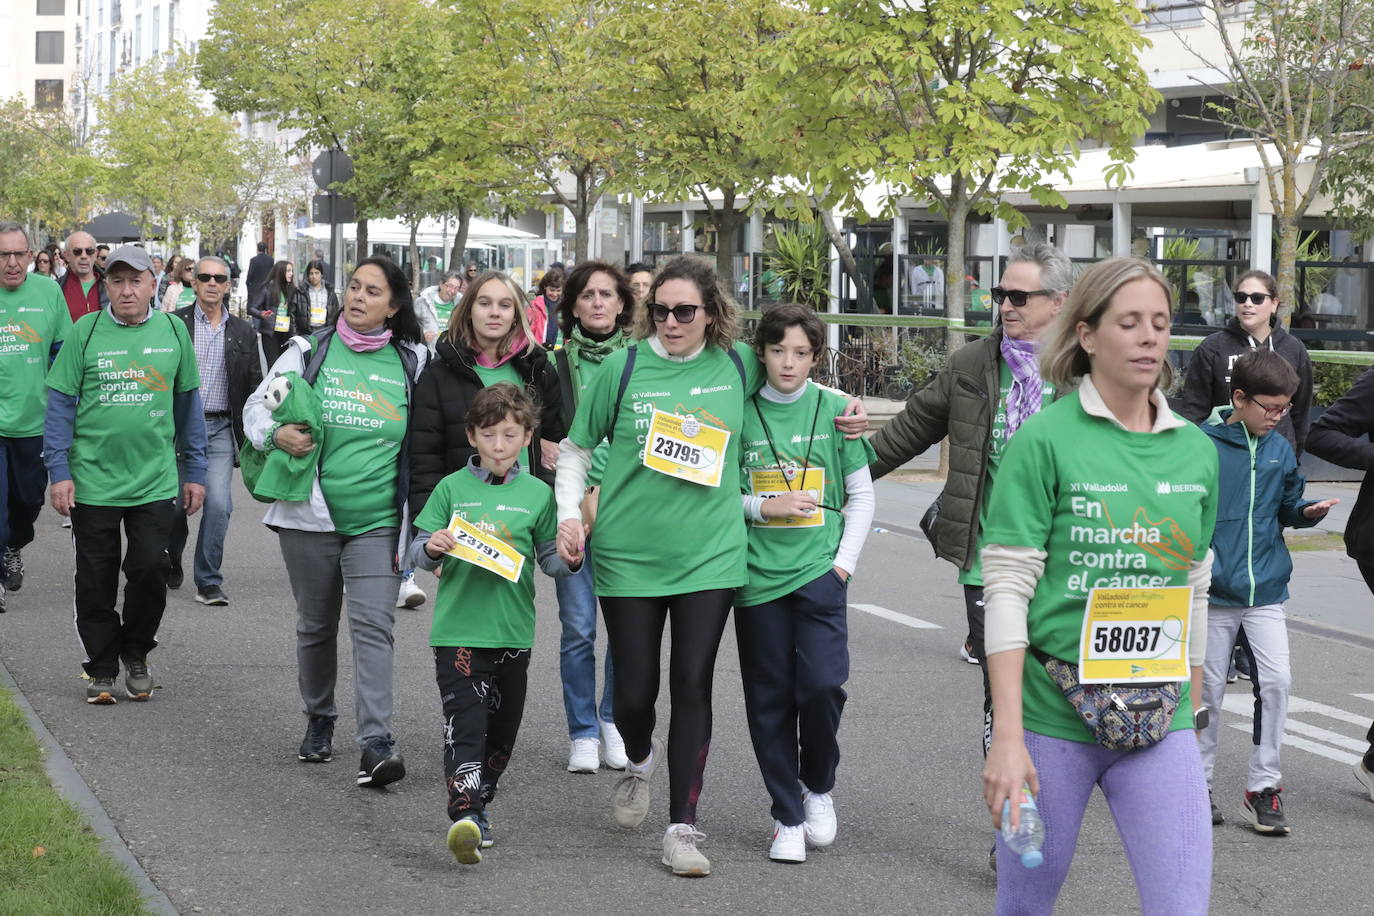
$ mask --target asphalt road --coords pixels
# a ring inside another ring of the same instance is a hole
[[[959,660],[965,613],[953,570],[911,532],[938,484],[880,482],[878,519],[851,589],[850,638],[852,673],[842,735],[844,758],[835,795],[841,831],[836,845],[795,867],[766,859],[771,820],[744,724],[733,633],[728,631],[717,666],[714,737],[699,814],[714,874],[698,882],[672,877],[657,861],[666,813],[666,772],[657,775],[651,817],[637,832],[618,829],[609,818],[610,773],[566,774],[567,742],[557,670],[557,619],[551,582],[539,581],[539,622],[524,729],[492,814],[498,844],[478,867],[459,867],[446,850],[440,707],[426,642],[429,613],[398,611],[395,728],[410,774],[386,791],[365,791],[353,786],[350,656],[344,641],[340,662],[340,720],[333,763],[310,767],[294,759],[304,724],[295,684],[293,608],[275,537],[260,524],[262,508],[239,491],[225,566],[229,608],[209,609],[193,603],[190,586],[171,595],[160,647],[150,658],[161,688],[149,704],[85,705],[78,644],[71,622],[71,547],[54,514],[44,512],[38,541],[25,552],[29,578],[0,621],[0,658],[91,788],[148,874],[183,913],[270,914],[333,913],[775,913],[954,914],[991,912],[996,888],[986,860],[992,834],[980,799],[980,681],[977,669]],[[1243,828],[1239,810],[1248,745],[1246,716],[1230,711],[1215,784],[1229,821],[1216,831],[1212,913],[1369,913],[1367,864],[1374,849],[1374,808],[1350,773],[1374,707],[1374,623],[1370,596],[1350,561],[1334,551],[1299,552],[1293,590],[1294,703],[1285,750],[1285,800],[1294,835],[1283,840],[1260,837]],[[1131,878],[1101,795],[1091,804],[1059,913],[1137,913]],[[1245,710],[1247,683],[1240,682],[1228,707]],[[1353,502],[1353,487],[1327,489]]]

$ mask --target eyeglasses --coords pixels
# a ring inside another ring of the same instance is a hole
[[[1233,292],[1234,301],[1237,305],[1244,304],[1247,300],[1254,305],[1261,305],[1267,299],[1272,297],[1266,293],[1253,293]]]
[[[86,255],[96,255],[97,249],[93,247],[88,248],[71,248],[70,253],[77,256]]]
[[[1288,414],[1291,410],[1293,406],[1291,402],[1282,406],[1275,407],[1271,407],[1258,400],[1257,398],[1247,396],[1247,399],[1261,408],[1268,419],[1280,419]]]
[[[649,304],[650,314],[654,322],[659,323],[666,322],[670,314],[679,324],[685,324],[693,322],[698,310],[704,308],[704,305],[682,304],[672,307],[657,303]]]
[[[1009,300],[1015,308],[1025,307],[1030,296],[1039,295],[1050,295],[1051,291],[1042,289],[1031,291],[1005,289],[1001,287],[994,287],[989,291],[994,303],[1000,306],[1005,300]]]
[[[196,273],[196,278],[199,282],[204,283],[214,282],[220,284],[226,283],[229,279],[228,275],[224,274]]]
[[[27,250],[22,250],[18,251],[0,251],[0,264],[10,260],[19,261],[23,261],[29,253]]]

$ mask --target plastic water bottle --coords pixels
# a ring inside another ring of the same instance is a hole
[[[1011,849],[1020,856],[1021,864],[1027,868],[1037,867],[1043,863],[1043,855],[1041,851],[1045,834],[1043,821],[1038,812],[1033,795],[1028,786],[1023,785],[1018,802],[1020,814],[1020,828],[1013,831],[1011,825],[1011,799],[1004,801],[1001,832],[1004,840]]]

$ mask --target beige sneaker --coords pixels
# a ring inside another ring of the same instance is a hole
[[[646,765],[628,764],[624,775],[617,780],[613,789],[613,816],[617,824],[626,828],[636,828],[646,819],[650,805],[649,781],[666,752],[663,742],[656,737],[651,739],[651,755]]]
[[[710,862],[698,848],[698,843],[705,839],[705,835],[693,825],[685,824],[670,824],[664,836],[663,843],[664,851],[662,861],[676,875],[690,877],[701,877],[710,875]]]

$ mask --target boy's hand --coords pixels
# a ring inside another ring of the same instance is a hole
[[[571,568],[578,568],[582,562],[586,537],[586,526],[577,519],[566,519],[558,525],[557,542],[557,547],[560,558]]]
[[[1326,516],[1331,508],[1341,501],[1337,498],[1333,498],[1313,503],[1303,508],[1303,515],[1310,520],[1315,520],[1320,519]]]
[[[432,533],[425,545],[425,551],[431,559],[438,559],[446,554],[456,546],[457,542],[450,530],[444,529]]]
[[[760,511],[765,518],[793,517],[791,518],[812,517],[817,509],[817,498],[812,491],[792,491],[781,495],[764,499]]]

